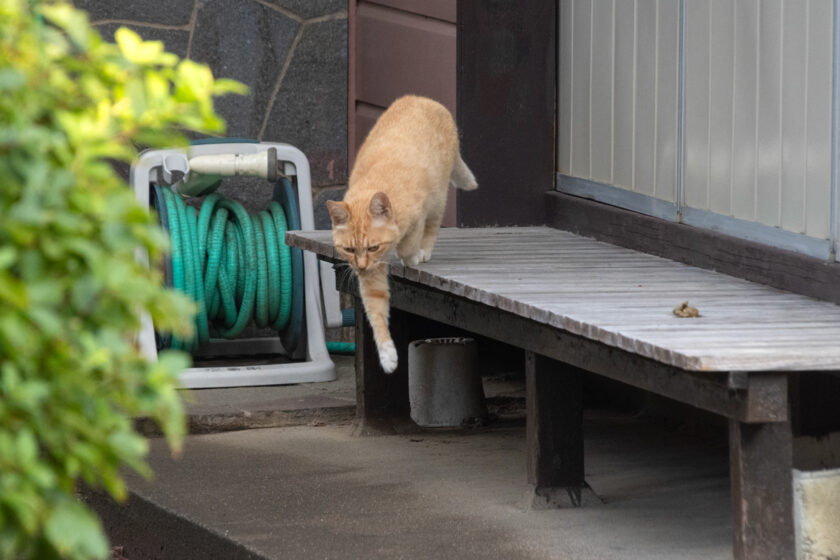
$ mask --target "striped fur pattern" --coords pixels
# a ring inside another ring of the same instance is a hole
[[[397,368],[397,354],[388,326],[390,297],[385,256],[393,250],[406,265],[415,265],[430,260],[444,212],[448,185],[471,191],[477,187],[476,179],[460,157],[458,137],[454,120],[446,108],[431,99],[415,96],[405,96],[395,101],[381,116],[359,150],[343,202],[327,202],[333,226],[333,240],[339,253],[350,265],[358,277],[360,292],[376,343],[382,368],[388,374]]]

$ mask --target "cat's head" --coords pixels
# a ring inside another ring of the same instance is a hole
[[[327,205],[331,218],[334,244],[341,256],[359,273],[376,268],[383,258],[396,243],[399,236],[399,231],[389,199],[385,193],[377,192],[368,200],[356,200],[350,203],[345,202],[327,201]]]

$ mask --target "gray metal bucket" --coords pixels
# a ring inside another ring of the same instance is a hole
[[[416,340],[410,343],[408,355],[409,394],[411,417],[421,427],[459,427],[466,421],[476,418],[484,418],[487,414],[482,384],[478,367],[478,351],[476,341],[470,338],[436,338]]]

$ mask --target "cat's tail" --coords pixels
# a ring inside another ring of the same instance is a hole
[[[475,190],[478,186],[477,182],[472,172],[464,162],[459,153],[456,158],[450,178],[450,183],[456,188],[464,190]]]

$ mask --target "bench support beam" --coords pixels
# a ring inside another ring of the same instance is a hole
[[[739,560],[755,560],[789,559],[795,557],[792,472],[793,460],[791,426],[789,422],[750,424],[729,420],[729,431],[731,492],[732,505],[734,557]],[[780,375],[776,382],[786,383],[784,376]]]
[[[526,428],[528,481],[532,488],[529,498],[531,506],[536,508],[555,507],[577,507],[591,503],[595,497],[584,480],[584,456],[582,387],[583,371],[532,352],[526,351]]]
[[[787,393],[780,393],[780,385],[763,383],[760,375],[750,375],[748,390],[732,390],[728,385],[727,375],[720,373],[688,372],[635,354],[553,328],[500,309],[490,308],[483,304],[404,281],[391,283],[391,309],[398,309],[507,343],[609,378],[733,419],[753,423],[787,421]]]
[[[391,325],[392,336],[398,351],[399,366],[394,373],[387,375],[382,371],[372,330],[365,314],[361,299],[355,295],[354,300],[356,322],[355,337],[356,348],[355,359],[356,385],[356,419],[354,433],[359,436],[394,434],[410,428],[411,424],[409,413],[406,352],[408,344],[407,321],[402,320],[403,313],[398,310],[392,310]]]

